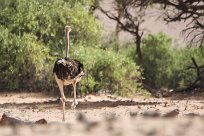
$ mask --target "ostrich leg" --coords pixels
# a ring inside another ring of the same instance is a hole
[[[63,86],[64,86],[62,80],[58,79],[56,75],[55,74],[55,78],[57,83],[60,90],[61,95],[62,99],[64,99],[65,102],[66,100],[66,98],[65,98]]]
[[[67,101],[64,94],[63,84],[62,80],[58,79],[56,75],[55,74],[55,78],[57,82],[58,86],[60,90],[61,96],[60,101],[61,99],[62,104],[63,116],[62,121],[65,121],[65,102]]]
[[[76,105],[78,105],[78,103],[76,99],[76,82],[75,82],[71,85],[73,85],[74,91],[74,98],[73,102],[71,106],[71,110],[72,109],[76,108]]]
[[[60,98],[60,99],[62,103],[63,115],[62,121],[65,121],[65,102],[63,98]]]
[[[61,94],[61,98],[60,99],[62,103],[63,116],[62,121],[65,121],[65,105],[66,99],[64,95],[63,86],[62,84],[61,86],[59,86]]]

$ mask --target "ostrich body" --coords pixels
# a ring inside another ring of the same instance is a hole
[[[63,117],[63,121],[65,121],[65,102],[67,101],[65,96],[64,93],[64,86],[68,85],[72,85],[74,90],[74,98],[73,102],[71,106],[72,109],[74,109],[78,103],[76,99],[76,85],[81,79],[84,74],[84,70],[83,65],[82,63],[75,59],[70,59],[69,55],[68,57],[69,47],[69,33],[71,30],[72,29],[68,26],[65,27],[66,37],[66,57],[62,59],[62,58],[56,60],[54,65],[53,72],[58,86],[61,94],[61,96],[60,100],[62,101]]]

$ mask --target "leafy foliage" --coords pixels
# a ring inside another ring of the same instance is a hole
[[[38,86],[41,88],[47,88],[44,82],[48,85],[52,80],[51,76],[53,63],[56,56],[61,57],[64,49],[65,38],[63,29],[67,24],[74,28],[71,35],[71,43],[77,45],[82,45],[95,46],[99,45],[99,38],[100,36],[99,27],[94,18],[84,6],[88,8],[92,2],[92,0],[86,1],[77,1],[73,0],[69,1],[59,0],[45,0],[43,1],[39,0],[35,1],[31,0],[0,0],[0,24],[1,34],[0,47],[1,57],[0,68],[2,72],[2,75],[0,79],[1,84],[1,88],[10,89],[36,88]]]
[[[80,83],[81,92],[88,93],[95,91],[101,91],[103,90],[121,95],[133,94],[140,89],[140,83],[136,83],[141,77],[140,73],[138,70],[138,66],[131,60],[122,55],[116,53],[110,49],[106,50],[101,49],[100,40],[100,34],[99,27],[94,16],[89,10],[94,1],[95,0],[90,0],[86,1],[82,0],[34,0],[0,0],[0,50],[0,67],[1,75],[0,79],[1,89],[18,89],[58,90],[57,86],[52,73],[53,64],[56,57],[63,57],[63,54],[65,42],[65,34],[63,30],[65,25],[70,25],[73,29],[70,34],[71,58],[78,59],[84,64],[86,71],[86,75]]]
[[[132,61],[123,55],[118,54],[111,51],[103,50],[99,49],[89,48],[81,46],[78,49],[73,52],[72,57],[77,58],[83,62],[86,67],[86,75],[85,79],[81,82],[82,87],[87,88],[82,90],[87,90],[95,92],[102,91],[113,93],[124,96],[127,95],[135,94],[137,92],[142,91],[141,86],[141,84],[137,82],[139,81],[137,80],[141,78],[141,73],[138,71],[139,67]]]
[[[144,54],[143,55],[144,63],[143,68],[144,66],[144,71],[146,79],[146,82],[152,86],[156,87],[160,87],[165,84],[168,80],[169,74],[169,66],[171,65],[172,57],[170,53],[171,38],[168,38],[161,33],[155,36],[151,35],[150,35],[143,40],[143,45],[142,50]]]
[[[189,69],[187,69],[187,67],[192,66],[191,57],[195,57],[198,62],[202,62],[203,54],[201,49],[199,48],[176,48],[172,47],[171,39],[162,33],[160,33],[156,35],[150,35],[144,38],[142,42],[143,42],[142,51],[143,51],[144,61],[144,66],[143,64],[144,72],[145,82],[149,85],[155,88],[166,87],[174,88],[176,87],[188,85],[196,76],[195,70]]]
[[[63,30],[65,25],[69,24],[73,29],[71,37],[72,42],[76,43],[81,42],[85,45],[93,46],[98,45],[99,32],[98,25],[96,24],[94,16],[90,14],[86,8],[84,8],[84,3],[88,7],[91,2],[88,1],[87,3],[83,2],[77,2],[74,0],[67,2],[60,0],[42,0],[44,1],[39,0],[35,1],[31,0],[1,0],[1,8],[0,17],[1,19],[0,24],[8,28],[10,32],[16,35],[22,36],[26,33],[31,33],[36,36],[38,41],[42,41],[45,45],[52,49],[52,51],[59,50],[62,52],[64,48],[64,32]]]
[[[21,37],[22,36],[16,36],[10,33],[9,32],[8,30],[1,26],[0,29],[1,32],[0,37],[0,62],[1,78],[0,76],[1,87],[5,86],[7,90],[8,89],[28,88],[29,87],[37,80],[43,79],[42,78],[46,75],[42,73],[44,68],[45,69],[49,65],[45,62],[49,60],[49,48],[42,46],[42,43],[36,41],[36,37],[32,35],[26,34]]]

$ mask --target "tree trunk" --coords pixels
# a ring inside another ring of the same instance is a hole
[[[143,62],[143,60],[141,48],[141,39],[142,35],[141,37],[138,33],[136,36],[136,42],[135,40],[136,48],[136,54],[138,57],[138,61],[140,66],[142,66]]]
[[[118,39],[119,39],[119,34],[121,31],[121,27],[118,21],[117,23],[116,21],[117,25],[116,23],[115,34]],[[121,9],[118,10],[118,15],[117,17],[120,21],[121,19],[121,13],[122,13]]]
[[[116,40],[119,41],[119,34],[121,31],[122,30],[120,25],[119,22],[115,22],[118,23],[116,25],[115,32]],[[120,9],[118,11],[118,15],[117,17],[120,21],[121,19],[122,10]],[[116,49],[117,53],[119,50],[119,44],[118,42]]]

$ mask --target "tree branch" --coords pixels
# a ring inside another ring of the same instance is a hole
[[[121,20],[114,15],[108,11],[106,11],[100,7],[101,8],[99,8],[102,13],[104,14],[110,19],[117,21],[120,25],[123,30],[128,32],[132,34],[133,35],[135,35],[135,31],[133,30],[128,29],[125,25],[126,24],[123,24]]]

